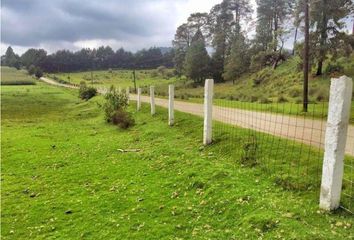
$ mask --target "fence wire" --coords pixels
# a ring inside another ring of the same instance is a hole
[[[214,99],[213,118],[213,133],[215,142],[223,141],[224,145],[219,148],[221,154],[231,154],[241,166],[250,167],[260,166],[264,172],[274,177],[275,183],[287,190],[314,192],[319,198],[324,150],[324,143],[328,106],[328,102],[319,102],[309,104],[307,112],[303,112],[301,103],[282,102],[274,103],[243,102],[223,99]],[[341,201],[341,207],[349,212],[354,213],[354,196],[353,189],[354,171],[354,121],[352,112],[348,132],[344,165],[344,174]],[[353,104],[351,110],[353,111]]]

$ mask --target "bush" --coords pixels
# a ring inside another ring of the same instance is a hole
[[[323,87],[322,87],[318,89],[316,93],[316,96],[315,97],[317,101],[321,102],[325,100],[328,100],[329,98],[329,90]]]
[[[329,63],[326,68],[325,71],[327,74],[338,73],[342,73],[344,71],[344,67],[339,63],[337,62],[333,62],[335,63]]]
[[[152,70],[150,74],[150,77],[155,78],[159,75],[157,71],[156,70]]]
[[[135,123],[135,121],[130,113],[122,109],[118,109],[120,110],[116,110],[113,114],[111,120],[114,125],[118,125],[120,128],[125,129],[126,129],[134,125]]]
[[[122,92],[120,93],[117,89],[112,86],[111,87],[104,97],[106,101],[105,102],[103,106],[103,107],[105,114],[105,120],[119,126],[121,128],[125,129],[131,127],[129,126],[133,126],[135,122],[130,113],[127,112],[126,109],[128,105],[128,98],[126,94],[127,93]]]
[[[36,67],[34,65],[30,65],[28,69],[28,74],[30,75],[34,75],[36,71]]]
[[[164,66],[160,66],[156,69],[158,73],[159,74],[163,77],[164,77],[167,71],[167,68]]]
[[[289,92],[289,95],[294,98],[297,97],[301,96],[302,94],[302,89],[298,88],[291,88]]]
[[[259,101],[258,99],[259,103],[267,104],[272,102],[272,101],[265,97],[260,97]]]
[[[42,77],[43,76],[43,72],[41,68],[37,67],[36,68],[35,73],[35,77],[38,79]]]
[[[88,100],[97,95],[97,91],[96,89],[92,87],[89,87],[85,84],[87,83],[81,82],[80,84],[79,93],[79,97],[84,100]]]
[[[288,101],[285,97],[281,95],[281,96],[278,97],[277,102],[280,103],[288,102]]]

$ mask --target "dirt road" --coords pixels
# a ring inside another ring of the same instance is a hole
[[[240,109],[222,107],[218,106],[213,106],[213,120],[219,121],[225,123],[251,129],[262,132],[298,141],[317,147],[323,147],[325,135],[326,121],[308,119],[278,114],[244,110]],[[203,104],[191,103],[180,101],[175,101],[174,104],[176,110],[199,116],[203,116]],[[347,154],[354,156],[354,126],[350,125],[348,129],[347,143],[345,150]],[[47,83],[63,87],[77,88],[79,87],[59,83],[47,78],[41,78],[41,80]],[[155,98],[156,105],[168,108],[168,99]],[[141,99],[144,102],[149,102],[150,100],[148,96],[142,96]],[[98,89],[99,93],[105,93],[106,89]],[[131,100],[136,100],[136,95],[130,95]]]

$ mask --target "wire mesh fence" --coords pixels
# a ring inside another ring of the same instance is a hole
[[[320,189],[324,148],[324,143],[328,105],[327,101],[309,104],[308,111],[303,113],[301,103],[282,102],[276,103],[261,103],[243,102],[221,99],[214,99],[213,117],[214,121],[213,131],[215,142],[227,139],[228,143],[220,147],[220,153],[229,153],[232,148],[232,153],[236,161],[243,166],[253,167],[258,166],[262,168],[264,172],[274,176],[275,183],[287,190],[304,191],[313,191],[318,198]],[[343,187],[341,202],[341,207],[352,213],[354,212],[353,178],[354,158],[354,112],[352,103],[350,123],[345,151]]]

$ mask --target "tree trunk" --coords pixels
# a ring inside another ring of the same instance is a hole
[[[276,12],[274,14],[274,52],[277,51],[277,46],[278,32],[277,33],[278,29],[278,20]]]
[[[305,0],[304,8],[305,20],[305,26],[304,31],[305,39],[304,44],[303,63],[303,73],[304,77],[303,94],[303,111],[306,112],[308,111],[308,81],[309,61],[309,0]]]
[[[294,57],[295,53],[295,48],[297,40],[298,26],[296,26],[295,31],[295,35],[294,37],[293,48],[292,54]]]
[[[320,43],[319,58],[317,70],[316,75],[318,76],[322,75],[322,70],[323,62],[325,58],[326,54],[325,46],[327,39],[327,26],[328,24],[327,15],[325,11],[326,10],[322,10],[322,20],[320,36]],[[327,0],[323,0],[324,7],[325,6],[327,5]]]
[[[318,63],[316,75],[318,76],[322,75],[323,61],[324,60],[319,60]]]

